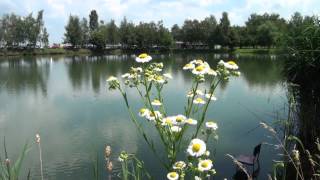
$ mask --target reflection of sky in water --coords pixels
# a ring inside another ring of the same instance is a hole
[[[105,144],[112,144],[114,158],[122,149],[139,155],[152,173],[166,173],[154,163],[156,160],[148,149],[129,118],[119,93],[107,91],[105,79],[110,75],[120,75],[126,72],[129,67],[134,64],[131,56],[77,57],[56,57],[49,58],[34,58],[0,60],[0,99],[1,103],[0,112],[0,137],[6,136],[8,147],[11,157],[15,157],[18,153],[27,139],[32,142],[36,132],[40,132],[42,141],[45,172],[46,177],[53,179],[89,179],[93,178],[92,161],[98,151],[101,168],[101,177],[107,176],[103,169],[103,149]],[[235,154],[244,153],[251,153],[253,146],[262,141],[271,141],[267,137],[267,133],[260,128],[248,133],[252,129],[256,127],[261,120],[272,121],[268,114],[273,113],[285,103],[285,93],[281,84],[280,63],[262,56],[249,58],[239,57],[235,58],[240,66],[242,74],[240,78],[232,79],[218,88],[216,95],[219,99],[209,107],[208,119],[213,119],[219,123],[219,142],[210,142],[210,147],[216,149],[215,167],[219,173],[218,179],[225,177],[231,177],[234,172],[234,166],[230,160],[225,157],[225,153]],[[187,62],[196,57],[211,59],[210,63],[213,67],[217,62],[217,55],[205,54],[180,54],[176,55],[154,57],[154,59],[162,59],[165,65],[165,71],[172,73],[174,80],[164,88],[164,95],[169,114],[175,114],[183,112],[183,106],[186,101],[185,94],[191,85],[191,75],[179,69]],[[271,166],[271,160],[270,155],[276,153],[268,146],[262,148],[260,177],[264,179]],[[25,163],[30,168],[32,176],[39,176],[36,146],[33,145]],[[127,89],[133,109],[137,110],[142,105],[137,102],[139,97],[132,89]],[[143,123],[155,138],[151,124]],[[252,112],[258,113],[260,120]]]

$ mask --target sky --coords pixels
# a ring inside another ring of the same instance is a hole
[[[124,16],[130,21],[137,23],[140,21],[146,22],[163,20],[165,26],[169,28],[174,24],[182,25],[185,19],[196,19],[201,20],[210,15],[214,15],[219,20],[223,11],[227,11],[232,25],[243,25],[250,15],[252,13],[262,14],[266,12],[271,13],[277,13],[288,20],[294,12],[298,11],[304,15],[319,15],[320,11],[320,0],[88,0],[0,0],[0,15],[8,13],[13,13],[24,16],[32,12],[36,15],[39,10],[44,10],[44,21],[49,33],[49,38],[50,44],[54,43],[58,43],[63,40],[64,28],[68,20],[70,14],[88,18],[90,11],[94,9],[98,12],[99,20],[109,21],[113,18],[118,25]]]

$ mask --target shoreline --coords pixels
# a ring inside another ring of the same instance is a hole
[[[272,48],[269,49],[265,48],[237,48],[233,50],[226,50],[222,49],[218,50],[200,49],[176,49],[156,50],[152,50],[144,51],[136,49],[130,49],[126,50],[122,49],[110,49],[102,51],[96,51],[89,49],[64,49],[58,48],[60,49],[45,49],[23,50],[0,50],[0,57],[21,56],[30,56],[53,55],[69,55],[73,56],[82,55],[108,55],[106,54],[114,55],[130,53],[138,54],[144,52],[160,53],[165,52],[171,52],[175,53],[184,52],[194,52],[194,53],[198,52],[215,53],[219,54],[220,53],[227,53],[244,55],[267,54],[273,54],[277,55],[282,54],[280,49]]]

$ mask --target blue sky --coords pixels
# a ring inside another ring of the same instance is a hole
[[[51,43],[63,41],[64,27],[70,14],[82,17],[87,17],[92,9],[96,9],[101,20],[108,21],[113,18],[118,24],[125,15],[131,21],[136,22],[143,21],[147,22],[152,20],[156,21],[160,20],[164,21],[165,26],[170,27],[176,23],[180,25],[186,19],[201,19],[212,14],[216,16],[216,18],[220,18],[222,12],[227,11],[232,24],[243,25],[250,14],[254,12],[259,13],[270,12],[279,14],[285,18],[289,19],[293,12],[298,11],[305,15],[312,15],[319,14],[320,10],[320,4],[319,0],[92,0],[88,1],[84,0],[0,0],[0,15],[13,12],[20,15],[26,15],[31,12],[35,13],[43,8],[44,14],[45,24],[50,35],[49,39]]]

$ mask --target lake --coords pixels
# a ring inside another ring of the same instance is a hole
[[[93,179],[93,164],[98,154],[100,178],[105,180],[107,176],[104,165],[104,148],[107,143],[112,146],[112,157],[115,168],[114,176],[118,173],[117,157],[122,150],[134,153],[145,163],[150,173],[160,179],[165,179],[167,172],[162,169],[131,121],[127,112],[121,96],[117,91],[109,91],[107,87],[106,78],[111,75],[119,76],[127,71],[131,65],[135,65],[134,56],[124,55],[108,55],[104,56],[91,56],[69,57],[62,56],[32,57],[0,57],[0,152],[3,158],[3,139],[5,135],[10,158],[14,161],[27,141],[32,146],[23,165],[24,169],[21,173],[22,180],[26,177],[30,168],[32,179],[40,179],[38,150],[34,141],[36,133],[40,133],[43,157],[44,175],[46,179]],[[272,142],[270,134],[263,129],[258,127],[260,121],[273,122],[274,116],[279,111],[283,114],[283,107],[287,101],[285,88],[281,72],[282,62],[280,58],[265,55],[253,56],[233,56],[225,54],[186,53],[154,55],[153,60],[164,63],[164,71],[172,74],[173,78],[165,88],[164,93],[165,103],[171,115],[183,113],[183,106],[186,102],[186,93],[191,86],[191,74],[182,70],[183,65],[196,58],[201,58],[207,61],[213,68],[220,59],[226,60],[233,59],[238,63],[242,75],[220,85],[217,89],[216,96],[218,100],[210,105],[207,117],[216,121],[219,126],[218,132],[219,138],[218,142],[210,141],[209,148],[215,151],[214,167],[218,173],[215,179],[231,178],[235,172],[235,166],[225,154],[251,154],[254,146],[261,142]],[[277,158],[277,152],[272,146],[263,145],[261,150],[259,179],[267,179],[267,175],[272,169],[272,160]],[[142,106],[134,90],[127,88],[131,104],[136,111]],[[152,133],[152,125],[145,123],[146,128]]]

